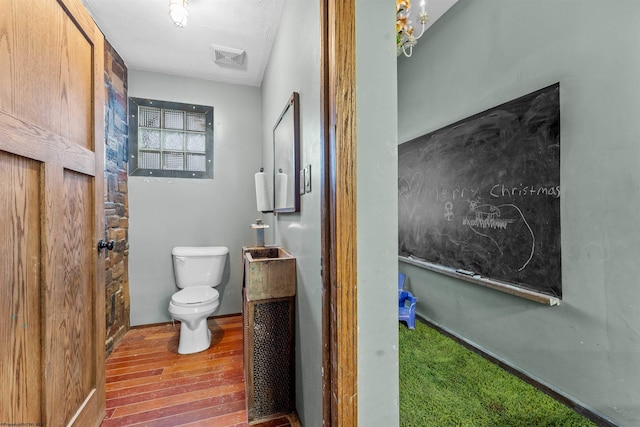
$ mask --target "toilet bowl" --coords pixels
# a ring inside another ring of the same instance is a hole
[[[214,287],[219,285],[222,279],[228,248],[224,247],[175,247],[172,251],[175,278],[177,287],[182,289],[171,296],[168,311],[172,318],[181,322],[178,354],[190,354],[206,350],[210,346],[211,336],[206,319],[218,309],[220,294]]]

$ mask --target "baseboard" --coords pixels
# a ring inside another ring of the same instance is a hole
[[[437,331],[450,338],[477,354],[531,385],[600,426],[603,427],[621,427],[612,420],[598,413],[591,408],[575,399],[563,392],[530,375],[503,359],[481,348],[447,328],[416,313],[416,318],[423,323],[437,330]]]
[[[170,321],[154,323],[150,324],[146,324],[131,326],[130,329],[137,329],[150,327],[166,325],[171,324],[180,323],[179,319],[174,321],[168,320]],[[207,319],[220,319],[230,317],[239,316],[242,314],[240,313],[231,313],[227,314],[207,317],[209,318]]]
[[[219,319],[231,317],[241,316],[243,314],[240,312],[236,313],[230,313],[222,315],[210,316],[209,319]]]

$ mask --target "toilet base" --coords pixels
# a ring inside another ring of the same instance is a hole
[[[200,352],[206,350],[210,347],[211,339],[211,333],[208,327],[207,319],[205,317],[194,330],[188,328],[187,322],[181,321],[180,334],[179,338],[178,353],[183,354],[190,354]]]

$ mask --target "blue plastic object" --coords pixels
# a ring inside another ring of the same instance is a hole
[[[399,308],[399,321],[404,321],[409,329],[415,329],[415,306],[418,299],[412,295],[412,293],[403,289],[406,277],[404,273],[399,273],[398,278],[398,286]]]

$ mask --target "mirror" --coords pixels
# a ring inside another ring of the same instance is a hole
[[[299,123],[299,94],[294,91],[287,104],[276,122],[273,131],[274,155],[274,212],[279,213],[299,212],[300,208],[300,176],[299,172],[300,168],[299,145],[300,134]]]

